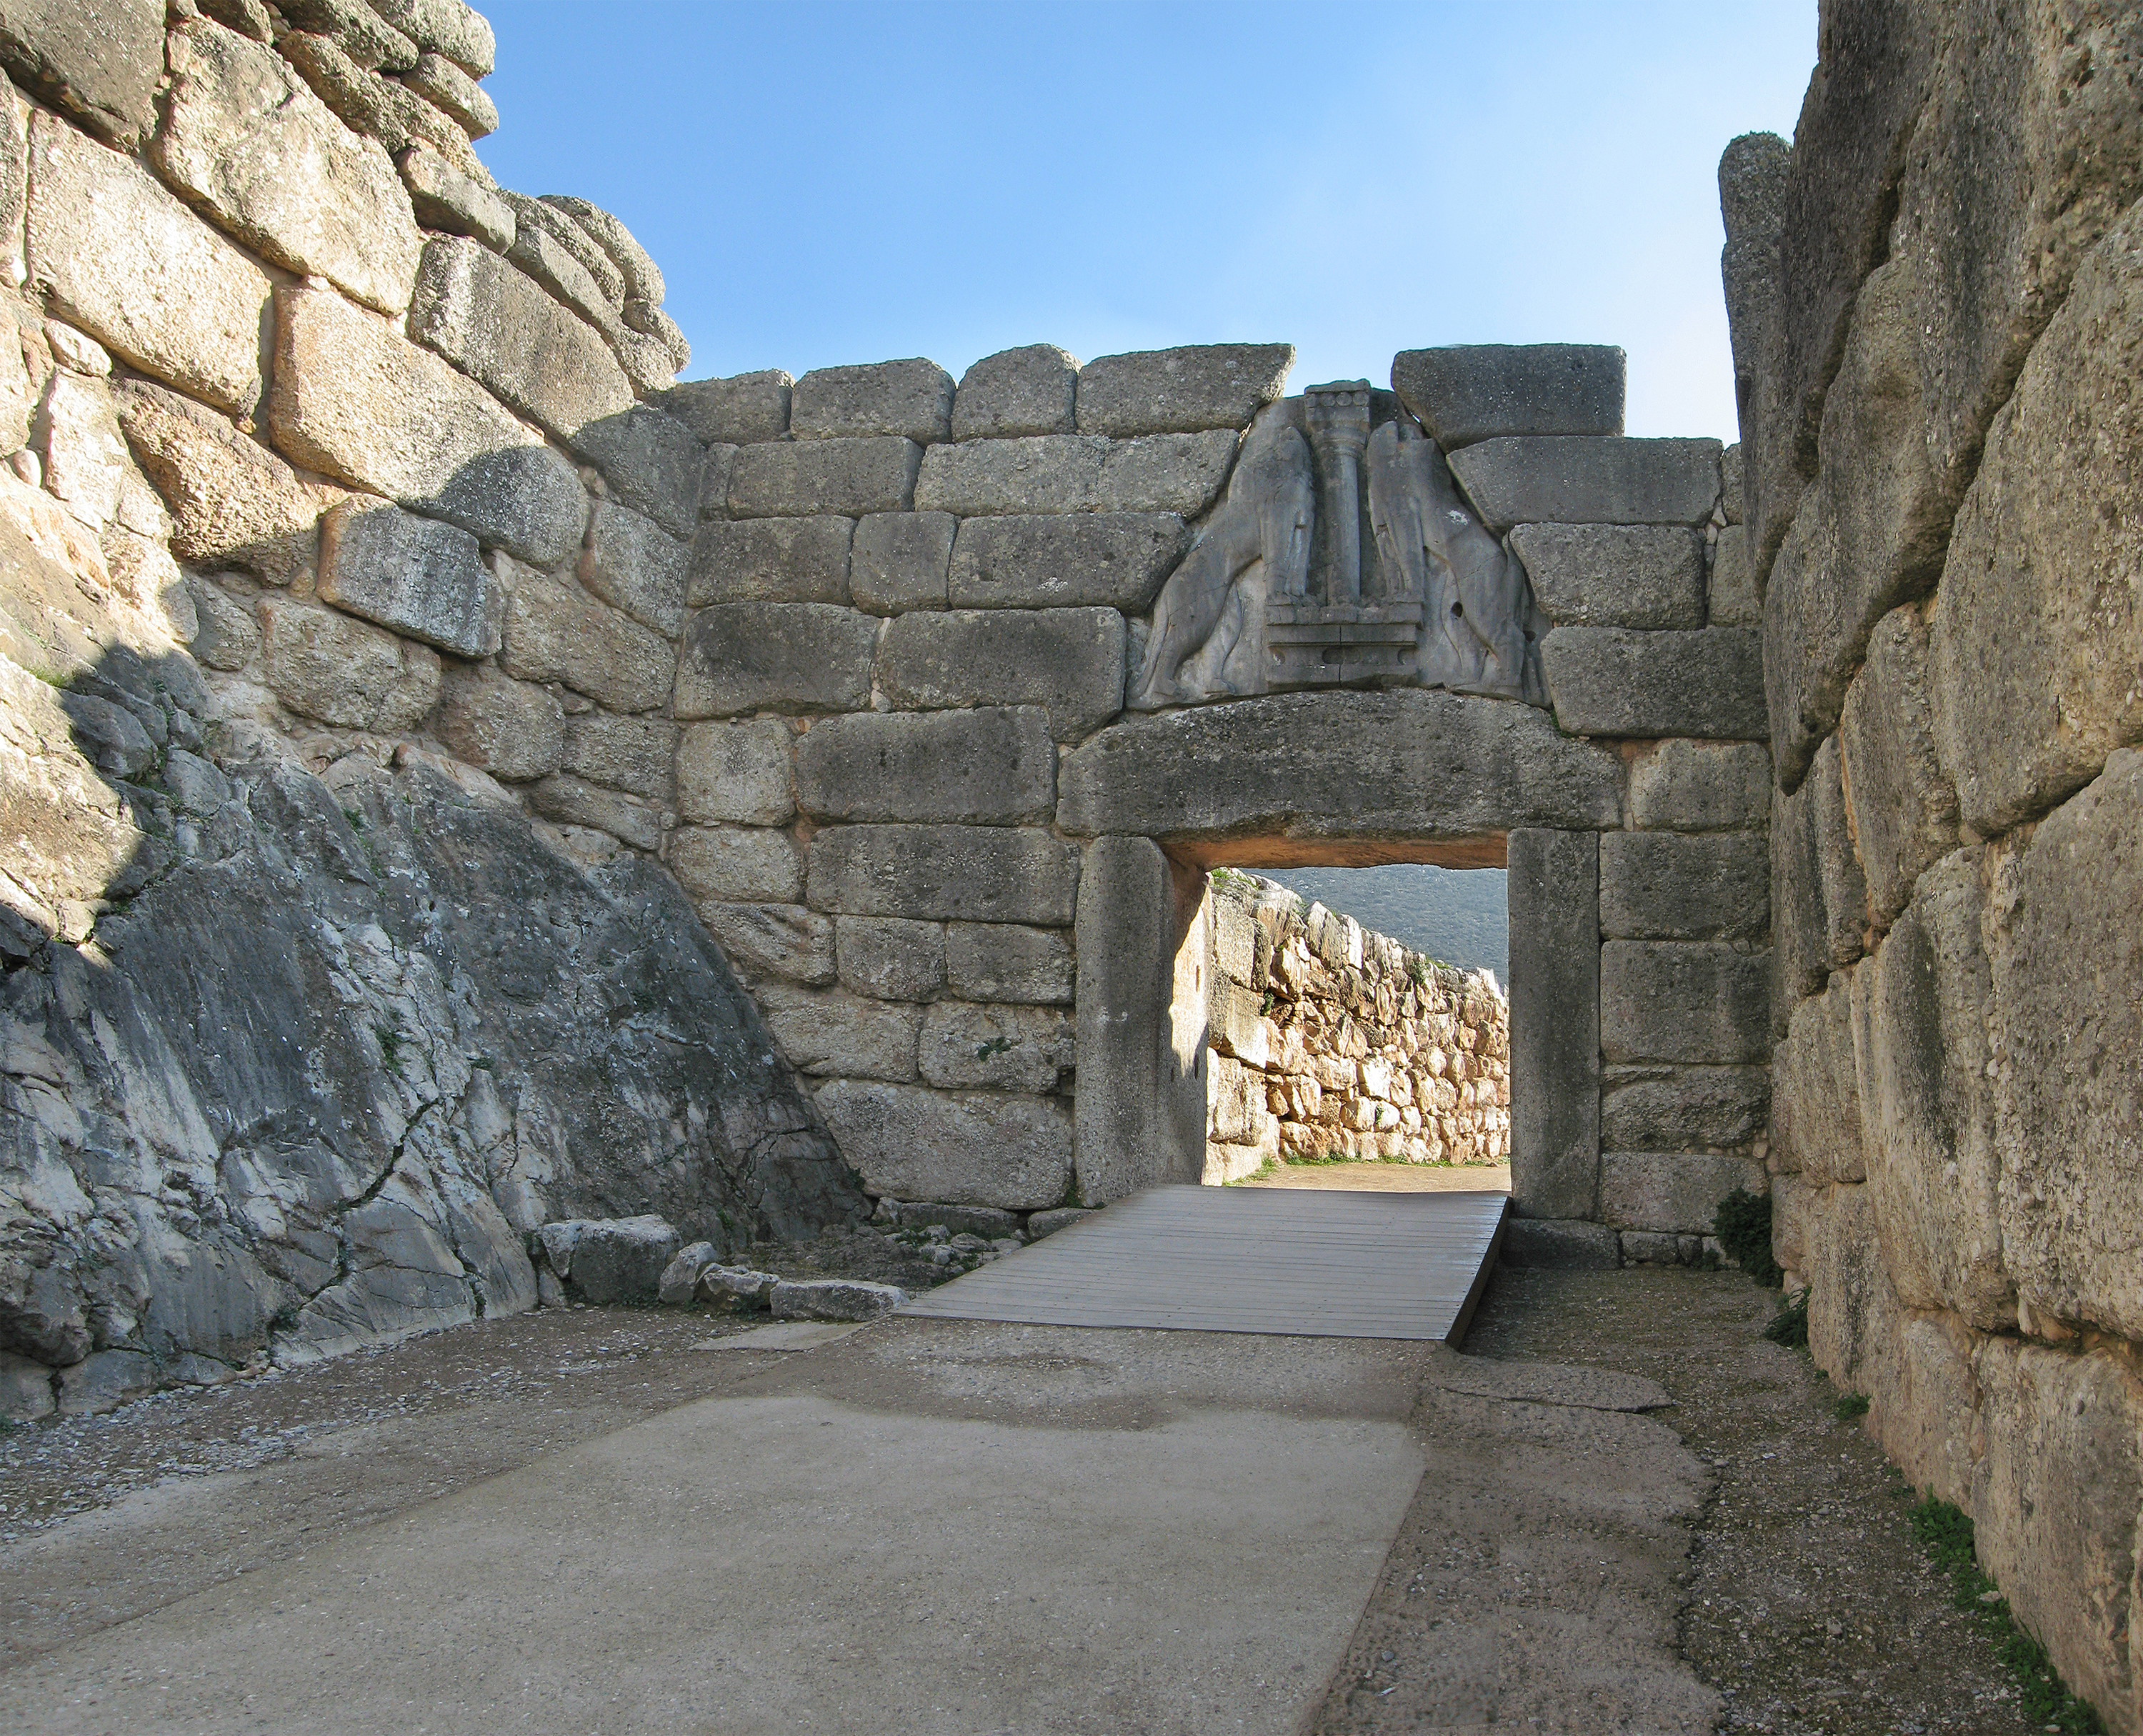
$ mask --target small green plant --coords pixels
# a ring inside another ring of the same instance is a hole
[[[1805,1288],[1779,1308],[1763,1332],[1763,1337],[1770,1342],[1790,1348],[1804,1348],[1808,1346],[1808,1313],[1810,1292]]]
[[[1842,1422],[1855,1421],[1867,1415],[1870,1408],[1870,1399],[1867,1394],[1851,1392],[1839,1398],[1834,1407],[1834,1416]]]
[[[355,809],[344,809],[344,818],[354,832],[362,833],[366,829],[366,820],[362,812]]]
[[[977,1046],[976,1052],[977,1060],[987,1060],[995,1056],[1009,1052],[1014,1046],[1013,1040],[1009,1036],[999,1036]]]
[[[384,1066],[391,1071],[399,1072],[398,1061],[403,1040],[398,1030],[392,1024],[382,1023],[374,1026],[374,1034],[379,1042]]]
[[[1773,1201],[1769,1195],[1755,1195],[1739,1187],[1720,1201],[1715,1218],[1715,1234],[1727,1255],[1762,1287],[1777,1288],[1783,1284],[1784,1274],[1772,1255]]]

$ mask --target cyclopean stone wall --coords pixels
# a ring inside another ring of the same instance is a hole
[[[1735,141],[1721,164],[1725,280],[1742,408],[1745,521],[1720,547],[1764,602],[1767,697],[1778,779],[1772,813],[1774,1239],[1779,1262],[1809,1288],[1810,1348],[1835,1380],[1870,1396],[1869,1424],[1915,1483],[1972,1513],[1982,1557],[2022,1620],[2115,1731],[2143,1731],[2143,1662],[2135,1645],[2143,1481],[2143,712],[2137,375],[2143,326],[2143,7],[1888,5],[1830,13],[1794,144],[1765,135]]]

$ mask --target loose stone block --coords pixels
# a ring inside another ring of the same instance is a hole
[[[637,849],[651,852],[660,848],[663,837],[661,814],[628,796],[588,784],[577,778],[561,774],[546,779],[529,789],[530,806],[537,814],[559,823],[603,833]]]
[[[1558,725],[1568,733],[1598,736],[1762,739],[1766,732],[1762,636],[1740,628],[1714,628],[1695,632],[1646,632],[1603,627],[1566,626],[1552,629],[1542,643],[1542,662]]]
[[[37,111],[31,116],[27,253],[32,280],[52,311],[72,321],[139,369],[234,415],[250,415],[261,394],[260,334],[270,287],[265,274],[171,194],[135,161],[90,141],[50,114]]]
[[[559,769],[563,754],[565,721],[558,700],[544,688],[512,680],[488,667],[451,669],[446,675],[433,732],[458,757],[507,782],[522,782],[546,777]]]
[[[958,522],[948,513],[918,512],[872,515],[858,523],[851,560],[850,590],[857,606],[878,614],[894,614],[917,608],[943,609],[947,601],[947,571]]]
[[[1763,601],[1755,585],[1751,563],[1748,530],[1740,525],[1730,525],[1721,529],[1714,548],[1708,590],[1710,624],[1760,628],[1763,623]]]
[[[923,448],[901,436],[814,440],[745,446],[739,451],[731,469],[728,502],[730,514],[739,518],[813,516],[834,512],[854,517],[870,513],[905,512],[918,503],[914,495]]]
[[[814,726],[798,743],[795,764],[798,805],[815,820],[859,822],[1047,823],[1055,804],[1057,753],[1046,714],[1036,708],[977,710],[921,715],[865,712],[827,720]]]
[[[321,600],[461,657],[486,656],[500,648],[504,601],[499,586],[482,561],[477,541],[463,531],[358,497],[334,508],[322,522],[319,586]]]
[[[153,157],[167,183],[253,251],[294,274],[324,277],[382,314],[398,314],[408,306],[422,244],[408,195],[384,149],[348,130],[273,49],[199,18],[180,21],[168,39],[171,86],[165,120],[154,141]]]
[[[1076,394],[1076,423],[1080,433],[1129,436],[1246,428],[1260,408],[1279,398],[1295,357],[1292,344],[1220,344],[1106,356],[1086,364],[1079,374]]]
[[[1738,1188],[1760,1194],[1768,1186],[1762,1165],[1747,1160],[1727,1156],[1608,1151],[1601,1155],[1601,1215],[1602,1222],[1621,1228],[1707,1235],[1715,1233],[1719,1203]]]
[[[956,441],[1074,433],[1074,398],[1080,365],[1067,352],[1050,344],[1034,344],[1004,351],[975,362],[961,378],[953,404],[950,437]]]
[[[393,734],[413,729],[428,715],[438,699],[442,669],[437,653],[334,611],[269,594],[259,601],[264,669],[269,686],[290,710],[331,725]]]
[[[953,993],[970,1001],[1069,1005],[1073,998],[1074,960],[1071,937],[1061,931],[1013,925],[954,922],[948,925],[943,936],[944,980]]]
[[[578,567],[578,576],[591,592],[664,636],[675,636],[683,622],[688,548],[653,522],[612,500],[596,502]]]
[[[1510,834],[1508,859],[1511,957],[1512,1176],[1515,1209],[1528,1218],[1591,1217],[1597,1209],[1600,1140],[1601,957],[1598,918],[1598,838],[1593,832],[1523,829]]]
[[[685,819],[764,825],[782,825],[794,816],[791,770],[794,737],[788,725],[778,718],[728,723],[699,723],[685,730],[679,744],[676,764],[679,807]]]
[[[1851,977],[1841,973],[1823,992],[1801,1002],[1792,1011],[1785,1038],[1776,1051],[1773,1065],[1772,1155],[1781,1172],[1800,1175],[1811,1185],[1863,1182],[1867,1176]]]
[[[957,825],[849,825],[821,829],[809,843],[809,902],[814,908],[841,913],[958,921],[1022,922],[1059,927],[1072,922],[1079,877],[1079,850],[1039,830]]]
[[[676,725],[657,720],[612,716],[606,713],[592,712],[572,718],[565,726],[562,769],[591,782],[646,797],[666,798],[671,789],[678,736]]]
[[[1104,606],[1136,615],[1151,609],[1162,584],[1189,550],[1192,536],[1180,517],[1172,513],[1096,513],[1013,515],[969,520],[961,524],[950,555],[947,596],[953,608],[1039,608]]]
[[[697,719],[770,708],[800,710],[854,710],[869,705],[878,624],[874,617],[828,605],[751,602],[715,606],[692,612],[686,621],[678,656],[675,713],[680,719]]]
[[[1091,434],[970,442],[929,448],[916,481],[914,503],[920,509],[948,511],[963,517],[1044,512],[1172,512],[1187,518],[1200,514],[1217,499],[1233,462],[1238,438],[1225,429],[1201,433],[1162,435],[1114,442]]]
[[[1878,927],[1887,924],[1904,906],[1920,873],[1957,843],[1958,814],[1956,794],[1942,769],[1936,745],[1928,670],[1928,633],[1920,611],[1908,606],[1887,615],[1870,637],[1866,660],[1846,694],[1839,736],[1842,770],[1873,917]]]
[[[1539,606],[1552,625],[1660,629],[1696,629],[1705,625],[1705,547],[1702,534],[1695,529],[1666,526],[1522,525],[1512,532],[1512,543],[1526,566]]]
[[[769,828],[723,826],[683,828],[672,836],[667,860],[678,881],[695,897],[736,903],[796,903],[803,898],[804,858],[802,850],[786,832]]]
[[[1402,352],[1393,358],[1390,375],[1392,389],[1448,453],[1487,438],[1511,436],[1620,435],[1623,428],[1626,359],[1620,348],[1569,344],[1451,346]]]
[[[1600,839],[1600,922],[1601,935],[1611,938],[1763,941],[1769,929],[1768,840],[1759,833],[1691,837],[1671,833],[1609,832]]]
[[[508,596],[501,665],[522,680],[562,682],[613,711],[632,713],[652,710],[668,699],[676,678],[676,655],[666,640],[591,596],[576,583],[543,574],[497,556],[494,564]]]
[[[1765,1067],[1608,1068],[1603,1076],[1600,1137],[1605,1149],[1621,1150],[1696,1151],[1747,1147],[1765,1135],[1771,1100],[1771,1075]]]
[[[837,604],[849,601],[850,546],[855,522],[838,516],[737,521],[710,520],[700,524],[691,548],[689,601],[692,606],[751,601]]]
[[[1498,529],[1523,523],[1704,524],[1720,497],[1719,443],[1714,440],[1541,436],[1487,440],[1451,454],[1451,468],[1486,520]]]
[[[917,1076],[918,1041],[925,1009],[917,1006],[771,983],[760,986],[754,995],[768,1024],[791,1064],[809,1075],[912,1082]]]
[[[793,379],[782,370],[765,370],[725,378],[681,383],[659,395],[659,407],[685,424],[703,443],[740,446],[780,439],[788,433]]]
[[[601,471],[623,503],[652,519],[675,537],[690,538],[698,523],[701,476],[705,454],[702,444],[683,423],[645,405],[636,405],[624,413],[585,425],[577,438],[577,449]]]
[[[946,1095],[918,1087],[836,1080],[818,1092],[817,1105],[829,1130],[872,1194],[903,1199],[920,1198],[1017,1210],[1053,1205],[1063,1199],[1072,1174],[1072,1118],[1060,1100],[983,1094]]]
[[[172,516],[171,551],[185,562],[242,569],[270,583],[286,583],[296,568],[310,563],[324,491],[304,483],[266,448],[240,435],[230,423],[181,396],[142,381],[119,381],[111,387],[114,406],[131,448]]]
[[[938,364],[919,358],[872,364],[840,366],[814,369],[795,381],[790,398],[789,432],[795,440],[896,434],[925,445],[948,437],[954,391],[953,378]]]
[[[1074,1036],[1071,1014],[1036,1006],[978,1006],[953,1000],[933,1002],[923,1015],[918,1051],[920,1071],[926,1081],[945,1089],[981,1088],[1046,1094],[1057,1090],[1061,1075],[1073,1066]]]
[[[794,905],[730,904],[707,899],[696,904],[700,918],[732,966],[745,976],[755,979],[774,977],[813,985],[825,985],[835,981],[833,920],[816,912]]]
[[[1609,1062],[1659,1061],[1703,1064],[1756,1063],[1768,1055],[1768,954],[1744,952],[1724,943],[1609,940],[1601,945],[1601,1047]]]
[[[856,992],[888,1000],[918,1001],[930,999],[947,982],[946,930],[943,924],[898,918],[844,916],[835,924],[836,965],[841,983]]]
[[[1108,608],[915,612],[892,620],[878,644],[877,681],[894,703],[927,710],[986,705],[1046,706],[1056,739],[1076,741],[1123,709],[1126,631],[1122,616]]]
[[[395,161],[410,198],[415,220],[425,229],[470,236],[497,252],[511,249],[516,236],[516,220],[512,208],[498,195],[427,146],[415,143],[401,151]]]
[[[123,149],[129,147],[153,124],[156,94],[163,72],[164,8],[158,0],[12,0],[0,17],[0,64],[17,82]]]
[[[1772,780],[1769,752],[1764,744],[1668,739],[1641,750],[1630,768],[1629,804],[1632,824],[1641,829],[1697,832],[1765,828],[1770,814]]]

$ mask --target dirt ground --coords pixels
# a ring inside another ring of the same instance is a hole
[[[1449,1165],[1375,1161],[1284,1165],[1232,1185],[1248,1187],[1396,1192],[1448,1191],[1510,1191],[1510,1171],[1508,1164]]]

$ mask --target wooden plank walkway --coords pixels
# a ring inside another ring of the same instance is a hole
[[[1460,1342],[1499,1245],[1507,1196],[1500,1192],[1384,1193],[1167,1185],[1145,1190],[1029,1247],[909,1300],[900,1311],[907,1315],[1027,1323]]]

